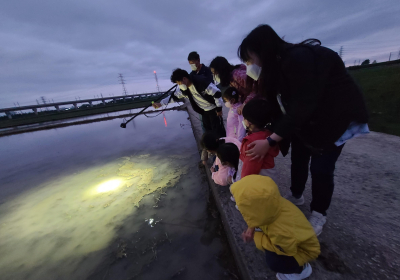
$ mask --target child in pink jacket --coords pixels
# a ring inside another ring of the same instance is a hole
[[[238,149],[240,149],[241,143],[237,139],[230,137],[219,138],[212,132],[206,132],[202,137],[201,141],[201,145],[203,149],[205,149],[209,152],[216,155],[218,147],[226,143],[231,143],[237,146]],[[229,180],[229,174],[230,167],[222,165],[221,161],[217,156],[211,168],[212,176],[213,181],[218,185],[225,186],[231,184]]]
[[[222,96],[226,107],[230,108],[227,118],[227,122],[226,133],[227,137],[230,137],[238,139],[241,142],[243,138],[246,134],[246,131],[242,124],[243,119],[242,115],[238,113],[237,108],[241,108],[242,104],[239,100],[240,98],[237,89],[233,87],[228,87],[224,92]]]

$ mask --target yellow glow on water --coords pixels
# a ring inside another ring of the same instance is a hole
[[[99,193],[112,191],[116,189],[121,185],[122,181],[118,179],[113,179],[115,180],[110,180],[103,183],[98,186],[97,190]]]

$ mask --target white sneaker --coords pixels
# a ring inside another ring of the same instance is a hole
[[[235,202],[235,198],[232,196],[230,197],[231,201]]]
[[[314,211],[312,211],[310,218],[309,216],[309,221],[311,225],[312,225],[317,236],[319,236],[322,232],[323,227],[326,222],[326,216],[318,212]]]
[[[299,274],[287,274],[277,273],[276,277],[280,280],[299,280],[304,279],[308,277],[312,274],[312,269],[310,265],[308,263],[304,265],[304,267],[303,271]]]
[[[298,205],[303,205],[304,203],[304,197],[303,195],[299,198],[298,199],[293,196],[292,194],[289,194],[284,197],[284,198],[288,200],[294,204],[300,206]]]

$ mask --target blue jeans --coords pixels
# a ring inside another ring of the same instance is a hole
[[[342,151],[344,144],[338,147],[332,144],[332,146],[319,152],[313,151],[304,145],[302,141],[295,137],[292,138],[291,145],[291,159],[292,163],[291,168],[291,187],[292,195],[298,198],[303,194],[308,176],[308,172],[310,160],[311,159],[310,169],[312,180],[311,186],[312,190],[312,200],[310,205],[311,211],[315,211],[325,215],[328,208],[329,208],[334,189],[334,172],[336,162]]]

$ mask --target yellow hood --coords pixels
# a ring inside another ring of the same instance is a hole
[[[249,227],[258,227],[271,224],[277,219],[280,213],[281,209],[282,198],[278,188],[274,181],[270,177],[258,175],[250,175],[243,178],[231,186],[231,191],[236,201],[236,203],[244,219]]]

